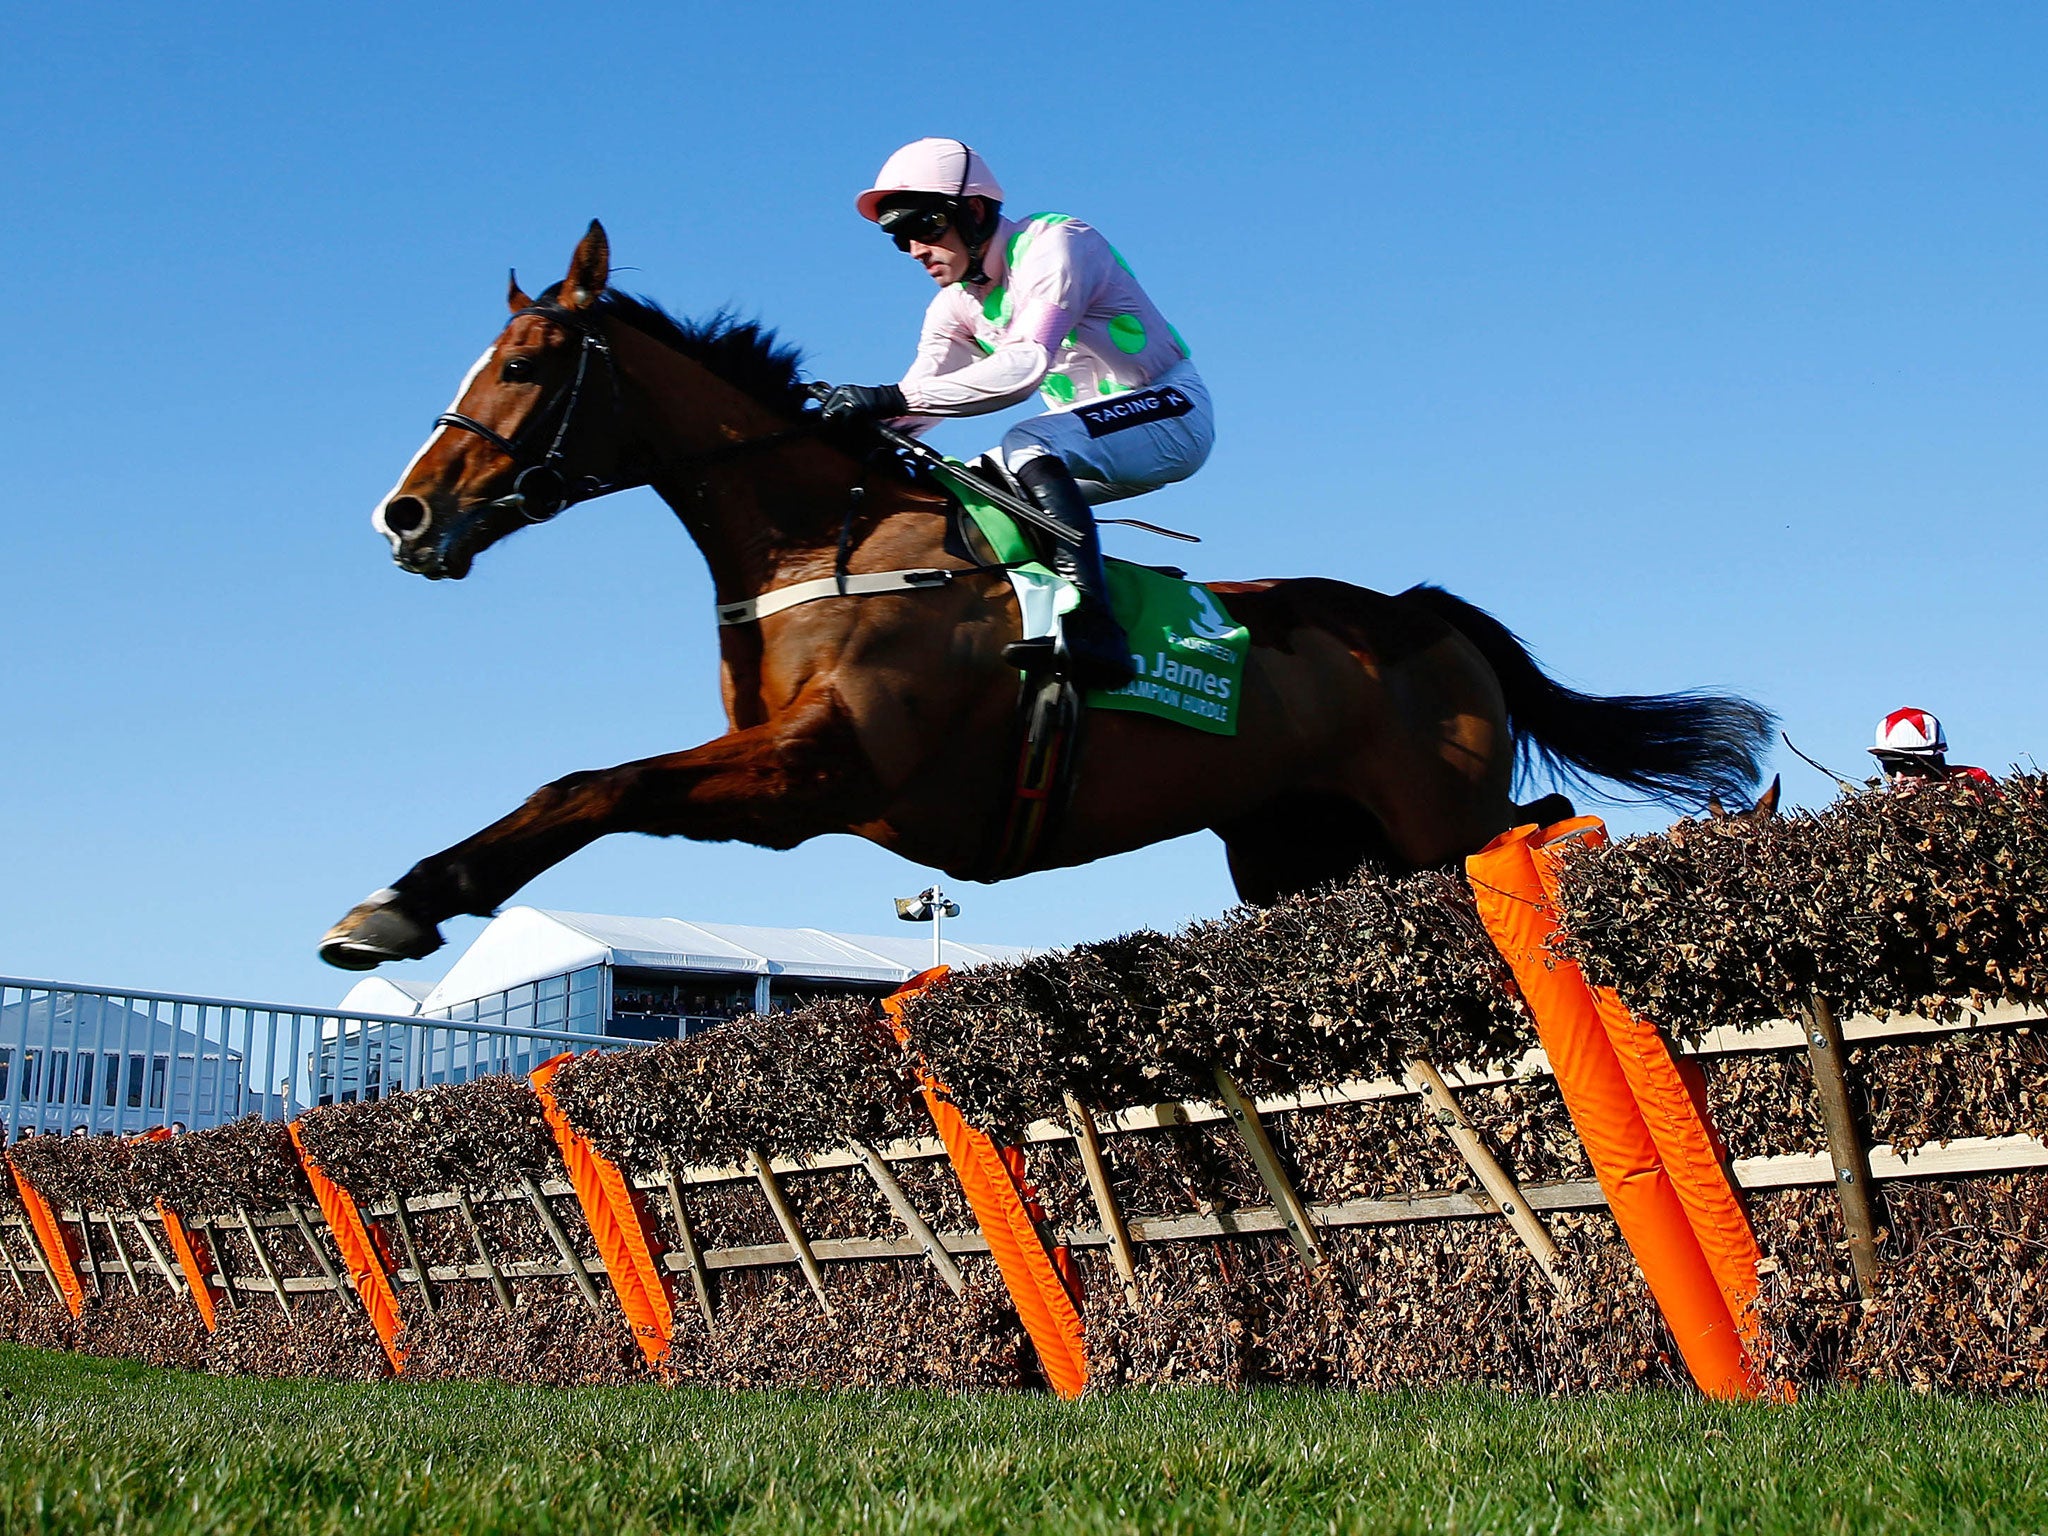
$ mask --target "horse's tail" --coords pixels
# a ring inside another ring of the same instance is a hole
[[[1745,799],[1761,777],[1763,756],[1776,724],[1774,714],[1746,698],[1700,691],[1604,697],[1575,692],[1545,675],[1521,641],[1490,614],[1438,587],[1420,584],[1404,594],[1451,624],[1476,647],[1495,672],[1503,690],[1520,767],[1545,766],[1561,778],[1581,783],[1593,777],[1626,786],[1653,800],[1699,806],[1710,797]]]

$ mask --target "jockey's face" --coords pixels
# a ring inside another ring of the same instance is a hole
[[[963,238],[957,228],[949,227],[935,244],[912,240],[907,252],[921,264],[937,285],[944,287],[963,281],[969,267],[969,255]]]
[[[1879,763],[1888,780],[1894,784],[1909,780],[1942,778],[1946,772],[1945,759],[1940,755],[1925,756],[1916,754],[1888,754],[1879,757]]]

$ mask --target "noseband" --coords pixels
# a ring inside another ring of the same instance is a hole
[[[558,323],[581,338],[575,373],[566,386],[557,386],[510,439],[483,423],[454,410],[437,416],[435,427],[451,427],[480,436],[520,466],[511,494],[495,502],[534,523],[547,521],[571,505],[645,483],[643,478],[608,480],[595,476],[569,477],[563,470],[566,446],[588,383],[594,358],[602,365],[614,421],[622,412],[618,372],[607,341],[595,325],[562,306],[540,303],[517,312],[512,319],[534,316]],[[535,446],[552,427],[552,436],[543,452]]]

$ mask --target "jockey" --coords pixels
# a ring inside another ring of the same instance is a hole
[[[1053,662],[1080,687],[1117,688],[1135,673],[1125,638],[1111,612],[1092,504],[1141,494],[1192,475],[1208,457],[1214,437],[1210,398],[1178,334],[1149,299],[1114,248],[1091,226],[1061,213],[1002,217],[1003,191],[980,156],[959,140],[928,137],[891,155],[856,207],[924,267],[940,289],[926,311],[916,359],[898,384],[837,387],[823,403],[827,421],[886,420],[920,433],[939,419],[996,412],[1041,392],[1052,410],[1013,427],[1001,440],[999,459],[1039,506],[1078,540],[1055,542],[1050,563],[1077,589],[1080,604],[1061,620],[1059,641],[1014,642],[1005,659],[1026,668]]]
[[[1947,764],[1945,731],[1939,719],[1923,709],[1908,707],[1892,711],[1878,725],[1873,746],[1868,750],[1876,757],[1891,789],[1907,792],[1929,782],[1951,780],[1994,783],[1993,776],[1980,767]]]

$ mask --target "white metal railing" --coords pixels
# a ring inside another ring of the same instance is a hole
[[[564,1028],[540,1029],[87,986],[0,976],[0,1130],[7,1140],[37,1132],[134,1134],[160,1125],[197,1129],[251,1114],[287,1120],[311,1105],[379,1098],[388,1093],[496,1074],[522,1074],[564,1050],[635,1047],[646,1042],[602,1037],[594,1020]]]

